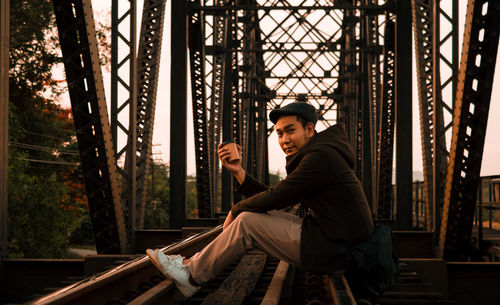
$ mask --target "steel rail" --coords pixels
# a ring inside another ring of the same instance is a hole
[[[93,276],[61,289],[34,301],[30,304],[42,305],[47,304],[93,304],[93,302],[103,303],[106,298],[112,299],[122,295],[131,290],[135,289],[152,277],[157,276],[159,272],[157,268],[153,266],[146,255],[111,269],[95,276]],[[165,247],[160,250],[166,254],[180,254],[184,256],[190,256],[200,249],[222,232],[222,226],[220,225],[208,231],[203,232],[178,242]],[[169,287],[166,283],[162,283],[165,287]]]
[[[146,255],[97,275],[61,289],[30,303],[38,305],[47,304],[88,304],[94,302],[110,304],[127,304],[131,305],[177,303],[182,297],[174,287],[174,282],[159,275],[159,271],[150,262]],[[245,262],[252,260],[252,256],[259,255],[260,251],[248,253],[247,261],[243,259],[240,263],[231,265],[216,278],[202,287],[202,291],[189,300],[190,304],[199,302],[213,304],[214,296],[228,298],[241,301],[246,300],[254,303],[267,304],[279,304],[285,298],[289,297],[287,287],[291,282],[295,268],[283,261],[278,262],[273,258],[268,258],[262,271],[257,272],[258,276],[253,284],[243,284],[249,287],[242,287],[238,284],[232,288],[237,289],[237,294],[243,291],[246,296],[235,296],[233,291],[227,290],[228,286],[220,283],[244,277],[239,269],[248,270]],[[168,246],[161,249],[165,254],[179,254],[188,256],[201,248],[219,234],[222,230],[222,225],[212,229]],[[345,288],[334,287],[336,290],[330,293],[338,295],[343,293]]]
[[[275,272],[271,282],[263,298],[261,305],[275,305],[279,304],[282,296],[284,285],[286,281],[290,267],[289,263],[282,261],[280,261],[278,266]]]
[[[356,305],[357,303],[351,291],[347,281],[343,274],[332,274],[328,276],[328,284],[329,292],[331,293],[332,299],[334,305]]]

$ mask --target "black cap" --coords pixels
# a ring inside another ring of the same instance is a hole
[[[305,102],[295,102],[287,105],[281,108],[277,108],[271,111],[269,116],[271,121],[275,124],[280,117],[286,115],[297,115],[302,117],[309,122],[316,124],[318,117],[317,111],[315,107]]]

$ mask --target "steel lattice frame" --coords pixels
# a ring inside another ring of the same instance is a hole
[[[145,213],[148,177],[150,172],[152,148],[152,139],[155,111],[158,79],[160,63],[160,57],[163,31],[166,0],[144,0],[143,16],[141,26],[137,62],[137,116],[136,120],[137,150],[137,184],[136,188],[137,194],[137,204],[136,208],[137,214],[137,228],[142,229],[144,226],[144,217]]]
[[[460,69],[458,79],[458,87],[453,122],[453,128],[447,177],[446,182],[439,248],[441,254],[444,259],[461,261],[466,260],[470,254],[470,243],[477,192],[480,181],[480,172],[488,115],[500,33],[500,2],[492,0],[469,0],[468,3]]]
[[[386,14],[386,18],[384,38],[383,75],[383,91],[379,109],[380,129],[378,136],[378,159],[377,163],[378,167],[377,192],[377,208],[376,215],[381,219],[392,219],[392,181],[394,141],[395,113],[395,26],[394,21],[390,19],[389,14]]]
[[[242,50],[240,54],[242,61],[241,69],[240,73],[241,101],[242,124],[241,128],[244,132],[244,144],[245,167],[248,172],[262,181],[266,181],[267,177],[267,104],[269,100],[269,90],[266,84],[266,78],[261,36],[260,21],[257,11],[244,11],[238,21],[239,28],[238,31],[242,37]],[[241,1],[241,4],[255,6],[257,1]]]
[[[216,154],[217,144],[222,142],[222,119],[223,109],[222,109],[224,93],[225,52],[226,40],[226,24],[223,10],[211,16],[211,22],[206,19],[206,25],[212,31],[206,32],[206,44],[207,48],[212,47],[210,52],[205,55],[211,55],[211,59],[209,60],[210,70],[206,71],[207,77],[211,76],[211,81],[209,86],[208,84],[210,94],[209,97],[210,102],[209,113],[209,156],[211,167],[211,179],[212,193],[214,198],[218,198],[219,190],[219,166],[218,159]],[[216,0],[215,6],[224,6],[226,0]],[[212,209],[214,212],[217,208],[213,205]],[[207,0],[204,4],[207,5]]]
[[[96,243],[97,252],[101,254],[126,252],[127,240],[123,210],[121,202],[116,163],[110,127],[108,119],[103,84],[98,55],[98,51],[93,16],[90,0],[75,0],[71,1],[53,0],[54,8],[66,74],[77,138],[88,198],[90,212]]]
[[[207,116],[205,70],[205,62],[204,15],[202,11],[197,11],[190,14],[189,29],[189,48],[191,79],[192,104],[194,131],[197,187],[199,217],[209,217],[213,216],[212,204],[214,200],[211,178],[211,165],[209,157],[209,138],[207,134],[208,127]],[[199,4],[199,0],[189,1],[193,4]]]
[[[346,128],[355,155],[356,167],[356,174],[361,180],[363,167],[362,164],[362,130],[363,132],[362,124],[360,90],[360,81],[361,77],[358,70],[359,68],[357,54],[352,52],[341,53],[342,59],[340,62],[339,79],[342,96],[342,103],[343,107],[340,111],[347,113],[341,116],[346,117]],[[345,50],[356,50],[355,33],[356,27],[359,19],[354,15],[352,11],[346,11],[342,23],[342,48]]]
[[[433,0],[412,0],[412,6],[413,24],[415,35],[416,64],[420,117],[421,143],[423,163],[424,181],[424,197],[426,213],[426,223],[430,225],[433,190],[433,156],[432,152],[433,146],[433,118],[432,114],[434,109],[433,104],[433,83],[432,79],[433,73],[433,15],[432,6]]]
[[[364,23],[364,31],[366,46],[366,54],[367,90],[367,100],[366,104],[370,110],[364,115],[368,115],[369,125],[368,132],[371,146],[369,151],[370,155],[370,165],[368,169],[371,170],[370,175],[372,177],[371,190],[372,190],[371,199],[373,203],[377,202],[377,197],[378,165],[378,135],[380,131],[379,125],[380,121],[380,106],[382,99],[381,95],[383,86],[382,77],[383,72],[381,66],[383,55],[381,45],[382,41],[380,18],[386,21],[387,17],[381,18],[378,15],[366,14],[363,19]],[[364,4],[373,4],[373,0],[366,0]]]
[[[121,11],[118,4],[123,2],[113,0],[112,4],[111,67],[111,128],[113,139],[113,145],[117,160],[124,165],[117,170],[122,177],[122,198],[125,211],[128,241],[129,247],[133,248],[136,224],[137,186],[137,133],[137,85],[136,34],[136,0],[129,0],[125,10]],[[119,145],[121,135],[127,136],[125,145]],[[121,92],[126,92],[125,97],[121,96]],[[125,49],[127,52],[118,52]],[[121,76],[125,74],[129,77]]]
[[[380,63],[383,59],[381,46],[383,37],[381,31],[387,19],[378,17],[378,12],[344,11],[342,46],[343,51],[340,57],[340,64],[339,93],[343,96],[339,99],[339,121],[346,123],[347,130],[355,153],[356,161],[356,173],[361,180],[368,199],[375,211],[377,207],[377,195],[380,191],[380,185],[378,185],[379,171],[386,173],[386,169],[378,167],[380,151],[378,136],[381,132],[380,119],[380,105],[382,101],[382,83]],[[374,5],[372,1],[364,1],[366,6]],[[383,167],[386,163],[382,159]],[[393,140],[388,143],[393,145]],[[394,135],[390,133],[385,136]]]
[[[451,118],[445,121],[445,115],[453,114],[453,109],[457,85],[458,69],[458,0],[452,1],[452,13],[445,12],[441,6],[439,1],[434,1],[433,12],[436,17],[433,21],[433,56],[436,60],[433,61],[433,98],[434,102],[433,119],[434,123],[433,134],[433,146],[432,150],[433,156],[433,188],[434,230],[436,237],[441,221],[441,216],[444,197],[445,181],[447,172],[449,152],[446,146],[446,133],[451,128],[452,124]],[[444,45],[448,40],[452,46],[450,54],[445,54],[445,49]],[[446,23],[450,23],[450,30],[442,33],[441,28]],[[443,98],[446,90],[450,91],[450,95],[447,99]],[[444,68],[448,68],[448,75],[443,74]]]
[[[441,8],[439,0],[412,0],[413,27],[415,34],[415,42],[420,118],[421,141],[424,177],[424,194],[427,229],[431,229],[431,224],[435,226],[435,230],[439,230],[439,220],[441,209],[448,158],[449,153],[446,147],[446,134],[451,126],[451,119],[447,119],[453,111],[454,97],[456,90],[456,80],[458,69],[458,57],[457,53],[458,36],[457,21],[458,2],[454,0],[451,7],[451,13]],[[441,23],[448,26],[449,30],[441,31]],[[446,43],[451,43],[452,48],[443,48]],[[444,100],[442,96],[444,91],[448,91],[447,96]],[[441,70],[447,70],[442,75]]]
[[[360,4],[336,3],[332,5],[327,1],[206,1],[202,3],[192,2],[189,13],[193,21],[199,12],[204,12],[205,38],[205,91],[210,102],[205,103],[208,124],[205,128],[195,128],[195,138],[199,138],[202,130],[208,130],[208,149],[212,198],[217,198],[218,161],[214,153],[222,135],[221,130],[222,126],[223,101],[229,97],[229,90],[233,95],[232,135],[243,145],[246,170],[264,180],[267,173],[267,143],[265,129],[269,135],[273,128],[266,128],[267,110],[295,101],[307,101],[319,109],[321,129],[329,126],[337,121],[337,101],[352,110],[345,113],[354,117],[346,122],[351,134],[365,131],[369,136],[367,153],[371,162],[365,162],[369,189],[373,191],[372,177],[376,176],[371,164],[375,164],[377,143],[376,132],[371,131],[368,124],[378,125],[377,110],[381,96],[381,70],[377,68],[382,56],[378,47],[381,36],[378,16],[387,10],[387,6],[375,4],[370,1]],[[352,32],[351,44],[345,44],[345,34],[342,27],[350,21],[359,28],[362,17],[366,19],[364,28],[369,39],[364,46],[359,44],[360,36]],[[361,68],[358,61],[361,53],[365,56],[367,64],[364,68],[369,80],[365,86],[361,86]],[[363,120],[362,101],[355,98],[362,88],[366,93],[367,109],[372,109]],[[341,72],[341,57],[351,57],[351,65]],[[336,90],[344,78],[355,92],[348,93],[344,88]],[[362,143],[353,146],[362,152]],[[362,138],[360,133],[359,137],[353,137],[358,143]],[[232,59],[232,70],[227,66]],[[191,57],[191,68],[195,62]],[[231,23],[237,28],[229,28]],[[192,84],[199,80],[191,80]],[[229,32],[233,34],[231,40]]]

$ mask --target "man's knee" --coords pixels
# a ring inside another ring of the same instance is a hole
[[[254,222],[262,213],[258,213],[246,211],[242,211],[235,219],[242,223],[246,223],[246,224]]]
[[[236,225],[245,231],[250,232],[254,229],[256,225],[262,222],[262,217],[267,214],[263,213],[258,213],[254,212],[244,211],[239,214],[234,221],[236,222]]]

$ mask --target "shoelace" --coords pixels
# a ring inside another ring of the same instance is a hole
[[[183,265],[182,262],[182,256],[178,255],[171,255],[166,258],[172,262],[172,264],[170,264],[171,267],[185,273],[187,273],[187,266]],[[179,260],[180,258],[180,262]]]

